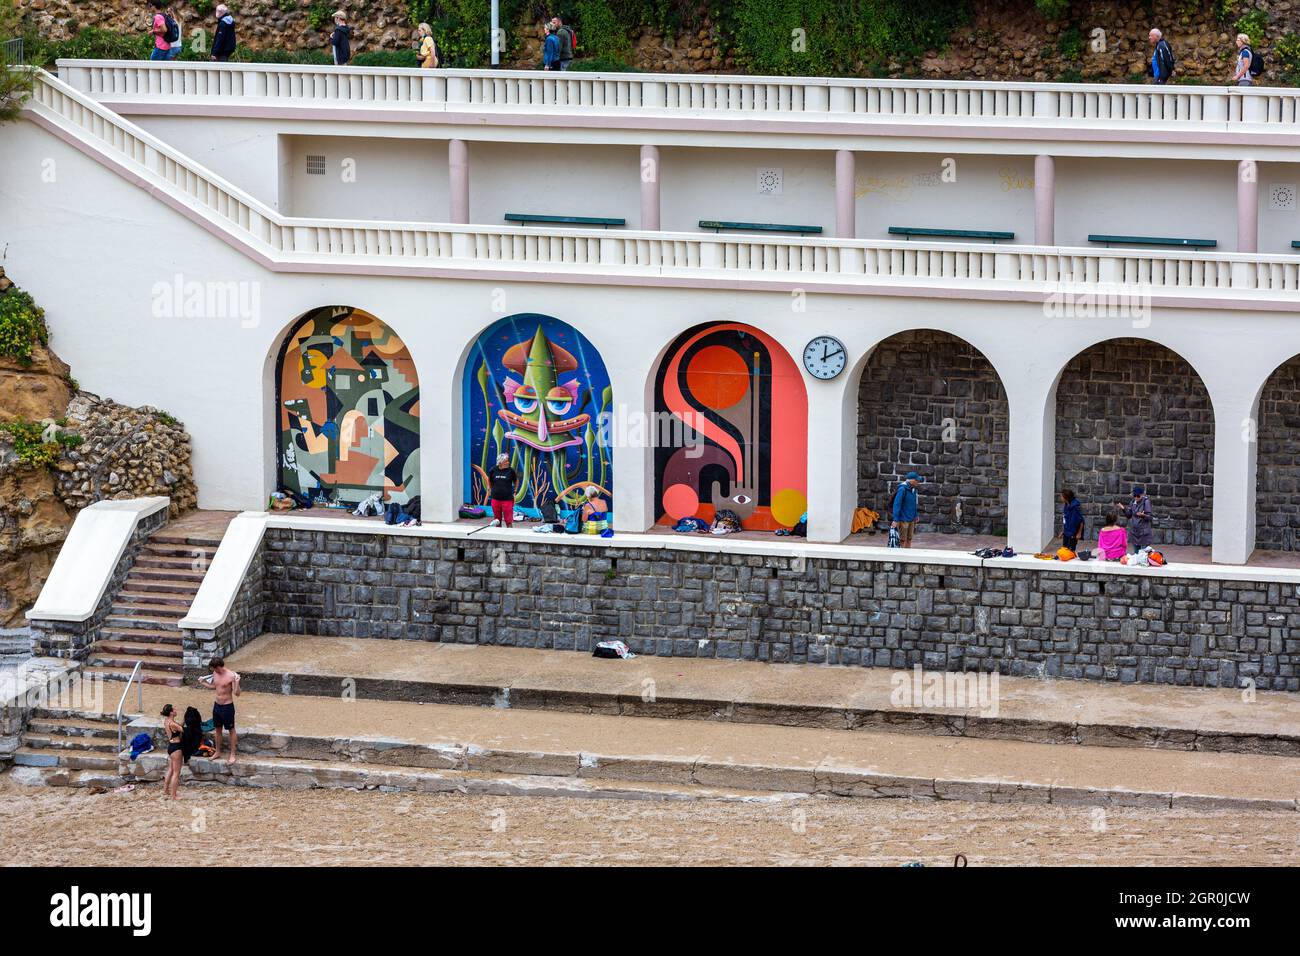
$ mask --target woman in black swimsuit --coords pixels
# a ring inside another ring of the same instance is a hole
[[[168,764],[164,782],[164,795],[170,795],[173,800],[177,798],[177,791],[183,758],[181,741],[183,729],[174,717],[175,709],[170,702],[163,707],[161,714],[164,718],[163,728],[168,740]]]

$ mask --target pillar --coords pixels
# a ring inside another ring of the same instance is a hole
[[[657,231],[661,229],[661,198],[659,149],[655,146],[643,145],[640,149],[640,228],[645,231]]]
[[[838,544],[849,536],[854,509],[857,505],[857,377],[846,373],[828,383],[805,378],[808,394],[808,540]]]
[[[1238,163],[1237,178],[1237,253],[1256,253],[1258,249],[1258,172],[1256,164],[1253,160],[1243,160]]]
[[[610,438],[613,454],[613,527],[616,532],[642,533],[655,523],[654,479],[654,368],[641,366],[633,361],[623,362],[611,348],[604,355],[611,381],[615,383],[613,418],[610,428]]]
[[[1240,565],[1246,563],[1255,548],[1257,450],[1257,406],[1244,395],[1229,400],[1220,394],[1215,403],[1215,436],[1211,558],[1214,563]]]
[[[1054,229],[1055,199],[1055,174],[1053,157],[1046,155],[1035,156],[1034,171],[1035,224],[1035,245],[1052,246],[1056,245]]]
[[[449,222],[455,224],[469,224],[469,161],[466,143],[459,139],[451,139],[449,143]]]
[[[1055,514],[1055,384],[1045,390],[1041,384],[1028,380],[1021,383],[1006,382],[1009,410],[1008,477],[1008,544],[1017,552],[1037,553],[1053,538]]]
[[[855,156],[851,150],[837,150],[835,157],[836,221],[836,238],[851,239],[856,238],[856,227],[855,214],[856,210],[855,189]]]

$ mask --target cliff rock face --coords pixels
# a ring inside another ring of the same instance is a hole
[[[1065,17],[1055,23],[1042,18],[1031,0],[969,0],[970,22],[953,33],[945,49],[931,51],[917,63],[889,63],[887,75],[929,79],[1076,80],[1119,82],[1142,77],[1149,59],[1148,30],[1160,26],[1176,50],[1179,78],[1217,84],[1226,83],[1233,52],[1234,22],[1252,9],[1268,16],[1269,27],[1260,47],[1266,51],[1284,34],[1300,32],[1300,0],[1240,0],[1227,22],[1215,17],[1215,3],[1190,3],[1185,0],[1073,0]],[[250,49],[328,50],[329,20],[312,27],[308,2],[287,3],[282,0],[228,0],[237,15],[240,44]],[[631,64],[637,70],[686,73],[736,72],[737,62],[719,41],[716,32],[706,21],[705,28],[671,35],[647,24],[633,33]],[[44,36],[64,40],[76,26],[97,26],[124,32],[147,32],[151,8],[142,0],[17,0],[28,19]],[[362,0],[342,5],[350,12],[354,52],[412,47],[414,32],[404,0]],[[538,68],[542,58],[540,25],[527,16],[514,25],[514,58],[503,65],[516,68]],[[212,24],[212,15],[201,15],[185,2],[173,6],[187,33]],[[1264,81],[1278,83],[1275,69]],[[581,56],[596,52],[580,48]]]

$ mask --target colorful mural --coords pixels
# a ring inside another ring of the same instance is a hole
[[[795,525],[807,508],[807,398],[802,376],[794,361],[774,339],[753,327],[732,323],[717,323],[695,327],[677,338],[663,357],[656,379],[655,406],[661,420],[667,414],[675,419],[673,433],[684,434],[684,441],[657,444],[655,452],[657,518],[670,524],[692,515],[710,522],[718,508],[734,510],[748,530],[772,530]]]
[[[558,499],[562,508],[579,503],[587,486],[594,485],[612,502],[612,453],[608,443],[608,429],[600,427],[612,413],[612,389],[601,356],[586,338],[565,323],[549,316],[527,313],[502,318],[480,336],[470,352],[464,376],[465,486],[467,500],[481,505],[487,501],[486,474],[500,453],[508,454],[520,480],[515,505],[530,508]]]
[[[321,489],[330,499],[354,504],[378,491],[386,500],[403,504],[419,494],[419,392],[415,366],[405,345],[384,323],[367,313],[347,307],[326,307],[309,312],[287,337],[277,365],[279,478],[281,490],[314,496]]]

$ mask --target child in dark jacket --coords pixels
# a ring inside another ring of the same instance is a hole
[[[1072,490],[1066,489],[1061,491],[1062,511],[1062,542],[1064,547],[1072,551],[1078,551],[1078,542],[1083,535],[1085,522],[1082,514],[1081,505]]]

